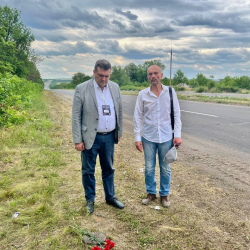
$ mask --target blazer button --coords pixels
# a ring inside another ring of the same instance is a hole
[[[95,119],[98,120],[98,118]]]
[[[94,130],[97,131],[97,129]]]

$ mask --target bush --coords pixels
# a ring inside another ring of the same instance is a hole
[[[215,87],[216,83],[214,81],[210,80],[209,80],[207,85],[208,89],[211,89]]]
[[[176,86],[174,87],[175,91],[185,91],[187,89],[184,87],[178,87]]]
[[[132,85],[126,85],[124,86],[120,86],[120,90],[128,90],[135,91],[139,91],[145,88],[145,87],[142,86],[140,87]]]
[[[214,93],[221,93],[222,91],[216,87],[213,88],[209,90],[211,91],[209,92]]]
[[[9,74],[4,75],[0,74],[0,126],[5,126],[3,125],[9,126],[12,124],[21,124],[26,120],[27,116],[25,109],[30,106],[32,101],[34,97],[38,92],[42,91],[42,85],[40,84],[30,82],[25,79],[22,79],[16,76],[13,76]]]
[[[201,93],[206,91],[207,89],[206,88],[201,86],[202,87],[198,87],[196,90],[196,93]]]
[[[218,91],[222,92],[235,93],[239,91],[239,88],[235,86],[234,86],[219,85],[215,88],[219,90]]]

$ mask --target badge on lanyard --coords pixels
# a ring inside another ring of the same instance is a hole
[[[110,117],[111,113],[110,105],[102,105],[103,116],[104,115],[106,115],[104,116],[109,115]]]

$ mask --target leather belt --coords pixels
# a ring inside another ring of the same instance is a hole
[[[113,132],[115,130],[108,132],[97,132],[97,134],[102,135],[107,135]]]

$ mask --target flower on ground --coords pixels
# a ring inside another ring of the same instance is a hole
[[[100,249],[100,247],[98,246],[93,247],[92,250],[109,250],[113,248],[114,248],[115,244],[114,242],[113,242],[108,239],[106,239],[106,247],[104,249]]]
[[[97,247],[93,247],[92,250],[101,250],[99,246],[95,246]]]

